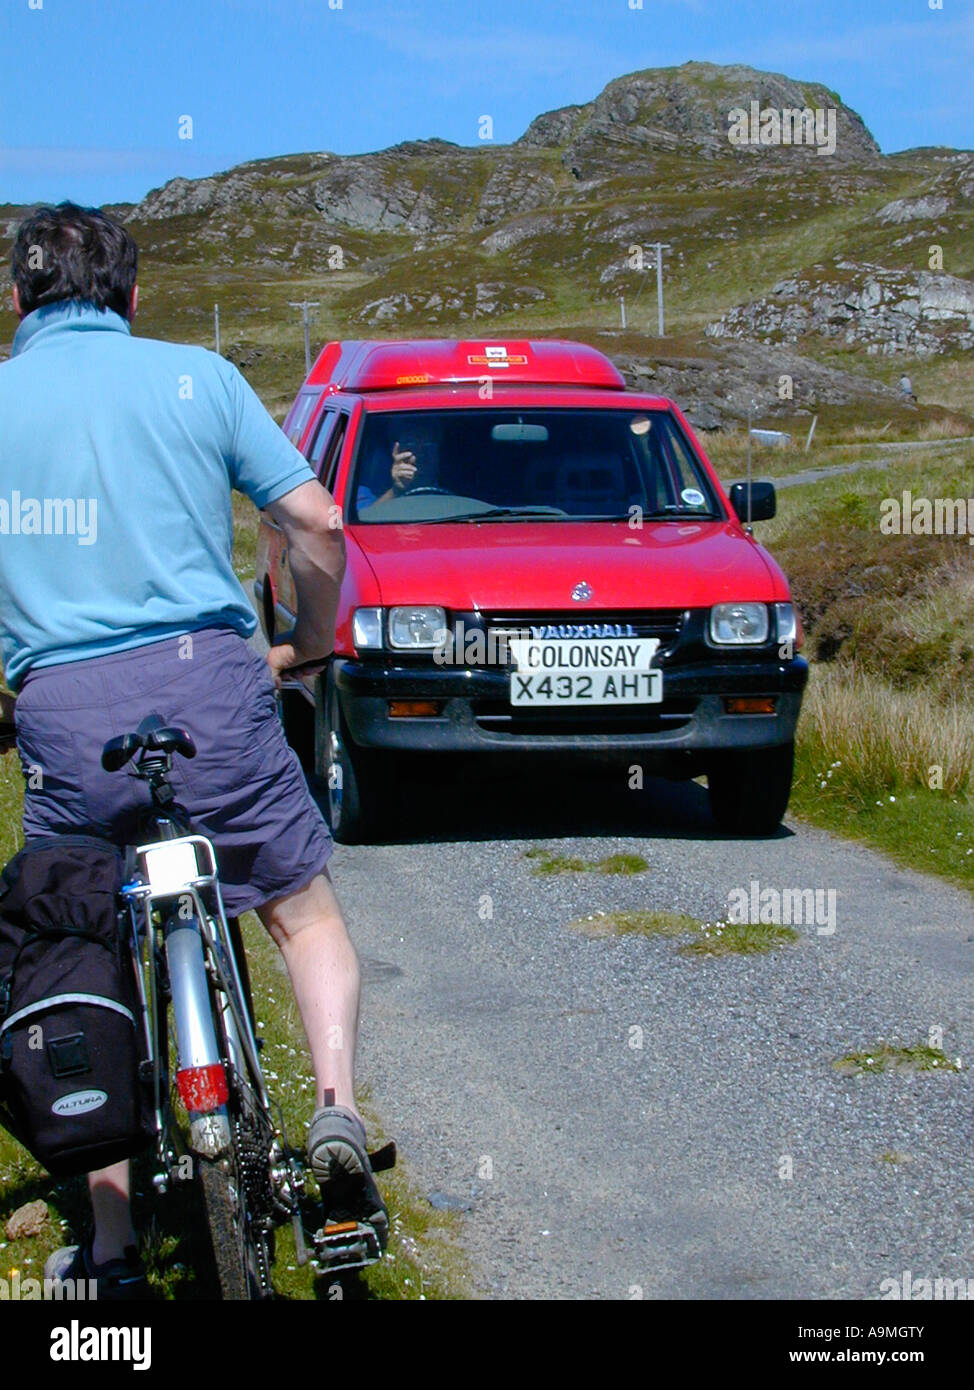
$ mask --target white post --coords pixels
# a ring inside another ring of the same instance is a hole
[[[656,243],[656,252],[657,291],[658,307],[658,335],[661,339],[664,335],[664,307],[663,290],[662,243]]]
[[[215,332],[215,350],[218,355],[221,351],[219,305],[215,303],[214,310]]]
[[[621,326],[624,331],[627,327],[626,318],[625,300],[624,295],[620,297],[621,322]]]
[[[808,435],[804,452],[807,455],[811,446],[817,423],[817,413],[813,418],[813,420]]]

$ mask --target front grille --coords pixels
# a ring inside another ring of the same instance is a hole
[[[494,613],[486,616],[488,631],[507,640],[536,636],[553,637],[590,637],[596,640],[617,636],[657,638],[660,642],[659,657],[665,657],[677,645],[686,615],[684,610],[671,609],[600,611],[582,615],[578,611],[536,612],[529,615]]]

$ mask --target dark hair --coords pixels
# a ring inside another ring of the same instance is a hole
[[[41,207],[19,225],[11,257],[12,278],[17,289],[22,313],[26,315],[41,306],[65,300],[82,300],[128,317],[131,293],[137,275],[137,248],[133,237],[118,223],[96,208],[83,208],[69,201],[54,207]]]

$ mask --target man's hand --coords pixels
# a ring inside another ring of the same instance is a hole
[[[414,453],[408,450],[400,450],[399,440],[393,445],[392,458],[391,478],[394,489],[399,492],[404,491],[414,479],[417,469],[416,458]]]
[[[272,519],[282,529],[288,548],[288,561],[295,588],[297,613],[293,631],[285,635],[277,656],[267,656],[273,675],[295,661],[282,652],[285,644],[293,647],[299,661],[320,659],[334,649],[336,613],[345,563],[345,549],[340,510],[329,493],[315,479],[300,485],[266,507]]]
[[[307,663],[324,663],[327,659],[327,655],[316,655],[302,650],[291,641],[291,634],[286,634],[283,640],[272,646],[267,653],[266,658],[276,688],[281,689],[282,678],[291,668],[301,666]]]

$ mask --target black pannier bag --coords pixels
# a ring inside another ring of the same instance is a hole
[[[0,874],[0,1121],[52,1175],[60,1177],[87,1172],[130,1157],[143,1148],[154,1132],[151,1085],[140,1065],[146,1056],[144,1028],[131,950],[126,946],[118,900],[123,860],[115,845],[92,836],[68,835],[30,840]]]

